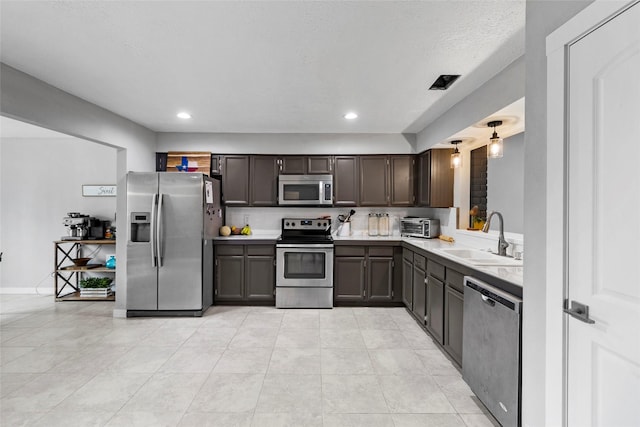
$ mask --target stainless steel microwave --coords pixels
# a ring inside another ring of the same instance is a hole
[[[333,203],[333,175],[279,175],[278,182],[278,204],[288,206],[331,206]]]

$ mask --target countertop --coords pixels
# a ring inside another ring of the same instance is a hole
[[[517,287],[515,294],[522,294],[523,280],[523,266],[481,266],[472,264],[451,255],[440,249],[452,248],[475,249],[471,247],[455,242],[451,243],[438,239],[427,239],[404,237],[399,235],[383,236],[368,236],[367,234],[355,233],[349,236],[343,236],[333,235],[335,245],[356,244],[401,244],[413,250],[422,250],[441,258],[465,267],[470,270],[474,270],[499,279]],[[216,244],[274,244],[280,235],[280,231],[258,231],[248,235],[233,235],[226,237],[219,236],[214,239]]]
[[[451,248],[476,249],[456,242],[448,242],[438,239],[426,239],[406,237],[401,237],[400,235],[384,236],[369,236],[365,234],[357,234],[355,233],[349,236],[340,236],[334,235],[334,240],[335,244],[353,244],[381,243],[385,242],[394,243],[402,243],[412,249],[420,249],[473,270],[479,271],[488,275],[510,283],[520,288],[521,295],[523,284],[523,266],[481,266],[472,264],[461,259],[450,255],[440,249]]]

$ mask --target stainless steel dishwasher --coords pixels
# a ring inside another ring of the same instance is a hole
[[[475,394],[489,410],[502,426],[520,426],[521,374],[521,320],[522,300],[473,277],[465,276],[464,281],[463,355],[462,360],[463,377]]]

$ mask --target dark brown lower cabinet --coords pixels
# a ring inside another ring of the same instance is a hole
[[[402,301],[408,310],[413,310],[413,252],[406,249],[403,250],[402,269]]]
[[[224,302],[233,303],[254,302],[275,303],[275,245],[218,245],[215,250],[216,280],[214,299],[216,303]]]
[[[334,264],[334,301],[364,301],[365,283],[365,256],[336,256]]]
[[[463,323],[463,317],[464,295],[448,285],[445,288],[445,310],[444,347],[448,354],[460,365],[462,364],[462,345]]]
[[[424,325],[426,313],[426,272],[425,267],[426,259],[420,255],[414,253],[414,262],[412,272],[413,302],[413,313],[420,323]]]
[[[334,274],[334,301],[338,302],[371,303],[392,303],[400,300],[401,296],[396,294],[401,292],[400,274],[395,272],[396,259],[400,258],[400,247],[386,246],[336,246],[335,251]]]
[[[442,281],[430,275],[428,275],[426,283],[426,327],[438,343],[443,344],[444,330],[444,285]]]

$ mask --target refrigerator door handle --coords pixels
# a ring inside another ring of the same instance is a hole
[[[151,223],[150,238],[151,256],[152,266],[157,267],[156,236],[155,237],[156,232],[155,232],[157,224],[156,220],[157,208],[157,200],[158,194],[153,194],[152,198],[151,207]]]
[[[158,211],[156,229],[156,241],[158,262],[158,266],[161,267],[163,266],[163,224],[162,220],[163,210],[163,198],[164,194],[160,193],[158,196]]]

